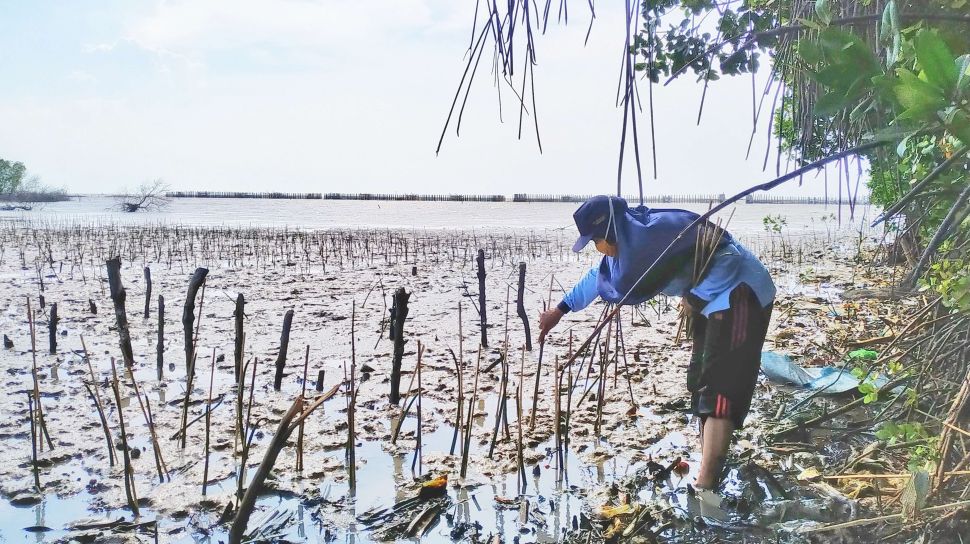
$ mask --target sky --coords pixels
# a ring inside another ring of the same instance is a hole
[[[624,25],[621,2],[599,2],[588,45],[583,45],[590,14],[585,2],[572,1],[569,25],[550,25],[547,34],[537,37],[536,95],[542,154],[530,129],[518,140],[518,113],[507,85],[502,92],[502,117],[487,57],[476,77],[458,136],[451,125],[440,154],[434,151],[465,65],[475,4],[474,0],[249,0],[93,1],[0,0],[5,29],[0,35],[0,158],[21,161],[46,184],[79,193],[118,192],[159,177],[174,190],[513,194],[518,193],[602,193],[615,192],[622,112],[615,103]],[[751,78],[725,78],[710,85],[700,126],[695,121],[703,87],[690,76],[655,90],[658,177],[654,180],[649,165],[648,112],[639,113],[647,194],[731,193],[774,177],[773,158],[767,172],[762,171],[765,137],[757,138],[750,160],[745,160],[752,119]],[[822,195],[822,178],[806,177],[804,185],[782,188],[781,194]],[[627,162],[622,192],[634,194],[637,181],[632,162]]]

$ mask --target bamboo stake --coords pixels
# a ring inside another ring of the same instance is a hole
[[[416,444],[411,469],[413,472],[417,463],[417,472],[419,476],[422,472],[423,457],[422,446],[423,439],[422,430],[422,398],[423,394],[422,389],[422,361],[424,349],[422,342],[418,340],[417,366],[416,370],[417,376],[417,421]]]
[[[296,449],[296,469],[298,472],[302,472],[304,468],[303,460],[304,424],[300,424],[298,431],[298,435]],[[310,347],[307,343],[305,350],[305,356],[302,386],[300,398],[305,399],[306,397],[306,388],[309,354]]]
[[[126,496],[131,510],[136,517],[140,515],[137,500],[137,494],[135,489],[134,474],[134,470],[132,466],[124,421],[123,410],[114,358],[112,356],[111,361],[112,377],[112,386],[118,411],[120,433],[122,444],[122,454],[124,466],[124,484]]]
[[[32,365],[32,376],[34,401],[36,412],[36,421],[39,426],[41,436],[46,439],[49,450],[55,449],[47,429],[43,410],[41,400],[38,375],[37,374],[36,343],[35,321],[29,297],[28,296],[27,301],[28,318],[31,341]],[[39,442],[40,451],[43,451],[43,442]]]
[[[97,382],[84,340],[81,334],[80,339],[82,347],[83,358],[87,364],[91,378],[91,386],[89,387],[85,384],[92,399],[94,399],[106,440],[110,467],[113,467],[115,462],[114,450],[106,417],[105,417],[101,399],[97,387]]]
[[[216,348],[213,347],[212,351],[210,371],[210,381],[208,393],[207,408],[205,414],[205,431],[204,454],[204,466],[202,486],[202,495],[206,497],[208,475],[210,452],[210,435],[211,413],[212,393],[214,382],[214,375],[216,355]]]
[[[37,459],[38,448],[37,445],[37,431],[34,416],[35,415],[33,403],[33,397],[28,392],[27,399],[28,397],[29,418],[31,438],[32,458],[32,471],[34,478],[35,487],[37,491],[41,491],[42,489],[41,483],[39,477],[39,469]]]
[[[482,346],[480,343],[476,363],[476,369],[468,413],[466,419],[464,440],[464,444],[462,450],[462,458],[460,475],[463,480],[466,477],[472,431],[475,404],[477,400],[477,393],[482,354]]]

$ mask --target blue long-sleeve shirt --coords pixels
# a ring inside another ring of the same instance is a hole
[[[762,306],[766,306],[774,300],[776,289],[768,272],[760,261],[739,243],[727,244],[716,253],[704,278],[697,286],[690,288],[692,277],[692,265],[686,267],[673,277],[669,283],[660,291],[667,296],[683,296],[690,293],[705,303],[700,312],[706,317],[715,312],[730,308],[730,292],[741,283],[746,283],[751,287]],[[590,269],[565,296],[558,306],[561,311],[577,311],[583,309],[593,302],[599,295],[597,291],[597,280],[599,265]]]

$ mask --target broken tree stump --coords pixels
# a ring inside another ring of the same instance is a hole
[[[236,298],[234,314],[235,322],[234,360],[234,368],[236,381],[238,382],[240,374],[243,368],[243,345],[244,333],[243,324],[245,299],[243,294],[239,293]]]
[[[284,316],[283,327],[281,338],[280,350],[276,362],[276,372],[274,380],[274,389],[279,392],[281,385],[288,347],[290,332],[294,311],[289,309]]]
[[[185,350],[187,372],[193,372],[193,361],[195,349],[193,334],[193,326],[195,319],[194,311],[195,307],[195,298],[199,290],[205,281],[208,271],[206,268],[198,267],[191,277],[187,292],[186,300],[183,309],[182,323],[183,327]]]
[[[524,328],[526,347],[526,351],[532,351],[531,334],[529,321],[524,304],[526,266],[526,262],[519,262],[519,275],[517,293],[517,315],[522,320]]]
[[[96,315],[97,313],[97,307],[93,299],[89,299],[88,302],[89,306],[89,310],[91,314]]]
[[[57,342],[57,325],[59,321],[58,312],[58,307],[57,302],[51,305],[49,313],[48,325],[49,335],[49,353],[52,355],[56,354]]]
[[[393,296],[393,303],[391,311],[391,324],[390,328],[391,338],[394,342],[391,379],[391,389],[389,399],[391,403],[397,405],[400,400],[400,387],[401,367],[405,343],[404,332],[404,325],[408,312],[408,303],[410,295],[402,286],[396,290]]]
[[[143,271],[146,284],[145,300],[144,307],[144,312],[143,317],[148,320],[149,317],[150,305],[150,301],[152,293],[152,282],[150,268],[146,266]]]
[[[486,279],[484,250],[479,248],[477,258],[477,274],[479,286],[478,301],[478,307],[480,319],[481,343],[482,347],[488,347],[487,334],[487,319],[485,289],[485,277]]]
[[[115,257],[106,261],[110,295],[114,306],[118,331],[120,339],[120,345],[125,365],[128,369],[133,366],[133,354],[128,323],[125,307],[126,292],[122,284],[120,273],[121,262],[119,257]]]

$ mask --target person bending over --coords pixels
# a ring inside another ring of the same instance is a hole
[[[699,215],[693,212],[677,209],[652,209],[641,205],[632,209],[622,197],[596,196],[583,203],[573,216],[580,235],[573,248],[578,254],[591,240],[604,258],[587,272],[557,306],[541,313],[539,321],[539,343],[567,312],[582,310],[599,297],[610,303],[639,304],[661,294],[681,297],[683,309],[691,313],[693,326],[693,349],[687,375],[687,387],[691,394],[691,411],[699,418],[700,442],[702,460],[694,487],[712,491],[718,483],[733,432],[741,428],[750,406],[760,366],[760,358],[776,290],[768,271],[756,257],[726,232],[722,233],[705,273],[695,281],[694,273],[698,226],[678,237]],[[672,242],[671,250],[653,267],[658,258]],[[705,229],[716,228],[708,222]]]

